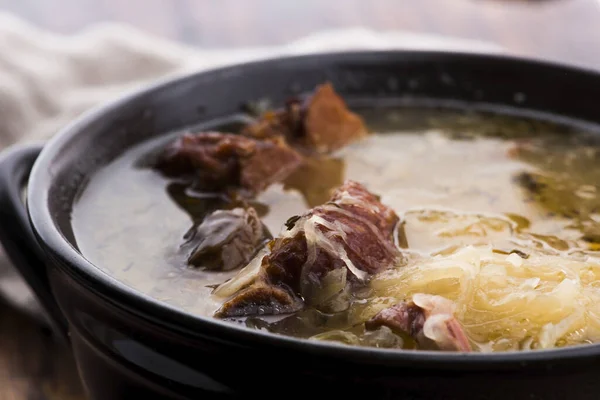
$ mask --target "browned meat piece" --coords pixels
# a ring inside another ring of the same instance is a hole
[[[241,160],[241,182],[242,186],[255,193],[262,191],[272,184],[277,182],[281,182],[286,178],[298,167],[303,163],[303,159],[301,155],[287,145],[285,141],[281,138],[275,138],[270,140],[258,141],[256,152],[250,157]]]
[[[261,138],[279,136],[285,137],[290,144],[297,145],[321,154],[330,153],[366,136],[368,132],[362,119],[348,109],[344,101],[335,91],[330,82],[318,86],[312,95],[303,100],[295,99],[289,101],[283,111],[266,113],[258,122],[249,126],[242,133],[252,137]]]
[[[366,329],[374,330],[382,326],[386,326],[394,330],[408,334],[423,348],[436,348],[440,350],[470,352],[471,348],[469,341],[462,327],[454,316],[454,303],[444,297],[422,294],[416,294],[411,302],[402,302],[383,310],[366,322]]]
[[[222,190],[232,188],[241,188],[252,194],[260,192],[273,183],[283,180],[297,168],[302,162],[302,157],[294,150],[289,147],[282,138],[272,138],[264,140],[257,140],[239,135],[215,132],[203,132],[194,134],[185,134],[180,137],[165,150],[157,163],[156,167],[166,175],[172,177],[190,177],[194,179],[195,188],[205,190]]]
[[[259,218],[255,210],[251,207],[246,209],[237,207],[231,210],[218,210],[206,217],[198,227],[190,231],[187,243],[182,247],[186,248],[194,246],[188,259],[189,264],[198,267],[202,267],[209,270],[232,270],[247,265],[257,252],[272,236]]]
[[[255,315],[271,315],[284,314],[299,311],[303,306],[302,300],[285,288],[278,287],[261,280],[248,287],[237,293],[234,298],[224,303],[214,316],[219,317],[237,317]]]
[[[394,230],[399,220],[395,212],[381,203],[378,197],[367,191],[365,187],[353,181],[348,181],[337,189],[328,203],[314,208],[304,215],[288,220],[288,230],[270,243],[270,253],[263,257],[259,269],[254,262],[249,268],[255,268],[255,281],[243,292],[235,293],[215,315],[221,317],[247,315],[249,300],[262,315],[296,311],[298,303],[291,299],[302,298],[305,304],[318,308],[336,296],[343,293],[347,284],[364,281],[371,275],[396,264],[402,257],[394,242]],[[274,307],[264,296],[264,285],[282,289],[289,294],[288,302],[296,308]],[[248,273],[242,273],[240,279],[249,284]],[[226,283],[228,289],[236,285],[235,281]]]
[[[316,149],[317,152],[322,153],[330,152],[338,149],[348,144],[367,135],[367,130],[361,118],[348,110],[343,99],[336,94],[331,84],[326,84],[318,87],[315,93],[312,97],[306,109],[306,115],[304,120],[305,140],[310,147]]]

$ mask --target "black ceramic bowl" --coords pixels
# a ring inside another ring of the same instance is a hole
[[[440,103],[449,102],[466,107],[509,107],[592,123],[600,123],[597,99],[600,92],[600,75],[593,72],[532,61],[496,56],[430,52],[354,52],[289,58],[251,63],[202,73],[157,85],[87,113],[42,147],[15,147],[3,153],[0,168],[0,238],[10,257],[36,293],[74,353],[86,389],[92,399],[122,399],[140,394],[144,399],[165,398],[192,399],[246,396],[260,398],[339,398],[384,399],[597,399],[600,395],[600,344],[554,350],[497,354],[462,354],[387,350],[355,347],[301,340],[254,331],[220,321],[191,315],[137,292],[100,271],[80,254],[70,225],[70,212],[78,189],[97,170],[132,145],[182,127],[237,113],[242,104],[265,97],[278,104],[291,94],[312,89],[317,84],[329,79],[351,106],[421,102]],[[21,193],[27,185],[26,205]]]

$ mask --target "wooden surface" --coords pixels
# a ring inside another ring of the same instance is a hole
[[[232,47],[277,44],[284,43],[322,29],[360,26],[384,30],[401,30],[441,34],[488,41],[498,44],[515,54],[536,57],[600,69],[600,0],[394,0],[302,0],[78,0],[0,0],[0,9],[11,11],[43,27],[64,33],[76,32],[95,22],[106,21],[128,22],[146,31],[191,45],[207,47]],[[70,353],[60,348],[35,324],[4,305],[0,305],[0,399],[22,400],[84,399]]]

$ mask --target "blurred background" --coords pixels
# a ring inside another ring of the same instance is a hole
[[[274,45],[286,43],[323,29],[362,27],[385,31],[398,29],[421,33],[430,33],[495,42],[516,53],[538,56],[595,66],[600,55],[600,32],[597,27],[600,14],[600,2],[596,0],[417,0],[312,0],[296,1],[274,0],[64,0],[0,0],[0,9],[14,13],[39,26],[55,32],[71,34],[103,21],[116,21],[126,23],[153,34],[190,45],[212,48]]]
[[[484,43],[512,54],[571,64],[593,69],[600,69],[600,0],[305,0],[301,1],[283,0],[0,0],[0,12],[23,21],[38,30],[34,41],[53,35],[68,38],[107,23],[117,23],[137,29],[142,33],[194,50],[219,50],[223,54],[243,49],[285,45],[327,31],[344,29],[361,31],[363,35],[373,32],[395,33],[390,38],[416,40],[422,35],[430,39],[465,39]],[[84,399],[74,364],[68,351],[55,343],[35,312],[24,312],[27,294],[16,280],[4,279],[0,270],[0,282],[5,302],[0,304],[0,399],[30,400]],[[2,92],[6,86],[0,80],[0,144],[7,145],[1,136],[14,135],[20,128],[11,130],[1,115],[8,114],[6,103],[13,105],[10,111],[28,115],[20,108],[28,108],[28,103],[11,102]],[[10,60],[17,52],[14,34],[0,22],[0,74],[6,65],[17,65]],[[59,55],[47,64],[35,64],[41,74],[44,70],[61,66]],[[97,64],[99,69],[112,61],[105,59]],[[57,126],[70,118],[68,114],[56,122]],[[334,40],[344,42],[346,37],[342,34]],[[86,103],[75,109],[77,113],[87,107]],[[135,67],[128,66],[133,71],[127,76],[136,76]],[[369,36],[371,41],[377,41],[377,36]],[[94,99],[100,101],[105,98],[100,96]]]

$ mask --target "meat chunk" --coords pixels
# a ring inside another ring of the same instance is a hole
[[[250,194],[257,194],[276,182],[283,180],[297,168],[302,162],[302,156],[287,145],[283,139],[276,137],[263,140],[259,140],[239,135],[216,132],[202,132],[193,134],[184,134],[167,147],[155,167],[167,176],[174,177],[193,177],[195,189],[219,191],[232,188],[243,189]]]
[[[293,99],[288,102],[284,110],[277,112],[268,112],[256,123],[247,127],[243,133],[251,137],[260,138],[282,136],[292,145],[298,145],[306,149],[322,154],[330,153],[366,136],[368,132],[362,119],[348,109],[344,101],[335,91],[330,82],[317,86],[313,94],[304,99]]]
[[[299,311],[303,306],[302,299],[284,287],[278,287],[269,283],[265,280],[257,280],[257,281],[249,287],[243,289],[236,294],[234,298],[224,303],[215,314],[215,317],[221,318],[260,315],[273,315],[284,314]]]
[[[296,311],[306,305],[318,308],[336,296],[342,295],[347,285],[365,281],[371,275],[394,265],[402,258],[394,242],[394,231],[399,219],[395,212],[381,203],[378,197],[368,191],[364,186],[352,181],[348,181],[336,190],[328,203],[314,208],[304,215],[290,219],[286,225],[288,230],[269,244],[270,252],[262,258],[260,268],[256,268],[256,261],[250,265],[256,270],[256,278],[251,285],[236,293],[217,311],[216,316],[225,317],[248,315],[248,309],[257,310],[262,314],[276,314]],[[265,287],[282,289],[288,296],[285,302],[278,300],[278,307],[272,307],[272,302],[265,297]],[[248,273],[241,274],[248,283]],[[227,287],[235,286],[230,282],[226,282]],[[219,296],[219,287],[215,293]]]
[[[382,326],[386,326],[394,330],[409,334],[422,348],[436,348],[440,350],[470,352],[471,348],[469,341],[462,327],[455,317],[454,303],[444,297],[422,294],[415,294],[411,302],[402,302],[383,310],[366,322],[366,329],[374,330]]]
[[[246,265],[255,256],[257,252],[272,236],[259,218],[254,208],[250,207],[246,209],[238,207],[231,210],[218,210],[207,216],[199,226],[189,232],[188,240],[184,247],[193,247],[188,260],[188,264],[210,270],[218,270],[227,271],[239,268]]]

